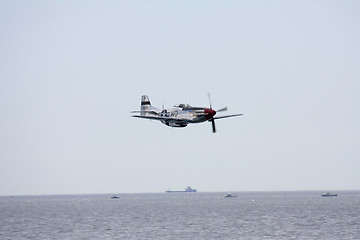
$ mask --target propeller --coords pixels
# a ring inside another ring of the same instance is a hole
[[[210,113],[211,118],[208,120],[211,121],[212,125],[212,126],[213,133],[217,133],[216,132],[215,120],[213,116],[217,113],[215,112],[219,112],[226,111],[227,109],[227,107],[222,108],[216,111],[212,109],[212,107],[210,93],[208,93],[208,97],[209,101],[210,109],[208,112],[209,115]]]
[[[210,106],[210,109],[212,109],[211,99],[210,94],[209,92],[208,94],[208,98]]]
[[[211,118],[212,126],[213,133],[216,133],[215,121],[214,118]]]
[[[217,112],[227,111],[227,107],[225,107],[216,111]]]

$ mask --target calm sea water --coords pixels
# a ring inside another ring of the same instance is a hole
[[[360,192],[356,191],[338,192],[338,197],[321,198],[321,192],[246,192],[236,193],[238,198],[224,198],[222,193],[169,193],[147,194],[120,194],[118,199],[110,199],[110,195],[80,195],[0,197],[0,239],[328,239],[360,239]]]

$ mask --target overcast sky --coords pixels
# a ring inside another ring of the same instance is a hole
[[[360,190],[360,1],[352,1],[119,1],[36,1],[0,1],[0,195],[163,192],[169,189],[178,190],[191,186],[201,192],[218,191],[337,190]],[[195,106],[209,106],[207,92],[211,93],[213,108],[218,109],[228,106],[226,114],[243,113],[242,117],[217,120],[217,134],[212,134],[211,123],[194,124],[184,128],[170,128],[156,121],[132,118],[130,110],[139,110],[141,95],[148,94],[153,105],[169,107],[175,104],[186,103]]]

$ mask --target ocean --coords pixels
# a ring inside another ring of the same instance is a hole
[[[338,197],[322,197],[319,191],[300,191],[298,192],[235,192],[237,198],[224,198],[224,193],[177,193],[135,194],[117,194],[118,199],[111,199],[112,194],[76,195],[20,196],[0,196],[0,240],[15,239],[143,239],[316,239],[360,239],[360,191],[337,191]]]

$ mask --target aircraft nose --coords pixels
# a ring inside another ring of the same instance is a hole
[[[207,108],[204,110],[205,114],[205,119],[209,120],[210,119],[216,114],[216,111],[212,109]]]

